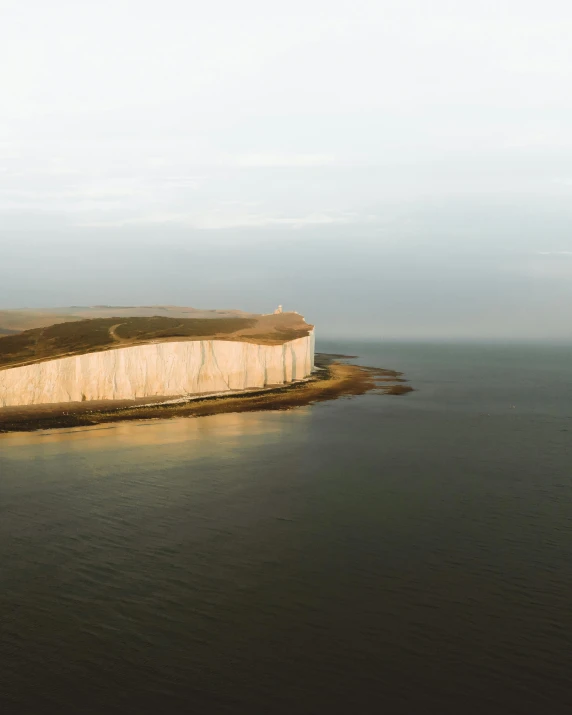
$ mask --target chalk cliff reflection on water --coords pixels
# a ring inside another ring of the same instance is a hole
[[[211,451],[214,442],[218,451],[247,447],[251,443],[263,438],[266,445],[272,438],[284,438],[284,432],[308,418],[311,407],[299,407],[288,412],[280,411],[229,413],[197,418],[184,418],[164,420],[143,420],[68,429],[42,430],[34,432],[4,434],[0,436],[0,449],[8,451],[12,446],[9,456],[13,459],[29,459],[31,450],[36,450],[37,454],[54,455],[63,450],[75,450],[93,452],[152,448],[151,452],[153,461],[158,461],[166,456],[172,459],[178,454],[188,459],[193,457],[193,451],[202,448]]]

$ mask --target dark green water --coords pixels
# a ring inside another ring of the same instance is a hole
[[[418,391],[406,397],[367,395],[284,412],[230,415],[62,432],[0,436],[0,711],[8,713],[397,713],[559,714],[572,712],[572,348],[566,347],[321,344],[322,350],[359,353],[362,363],[403,369]]]

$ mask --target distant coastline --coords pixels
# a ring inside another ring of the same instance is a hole
[[[247,390],[192,396],[171,396],[133,400],[62,403],[0,408],[0,433],[22,432],[80,427],[130,420],[167,419],[177,417],[197,417],[232,412],[288,409],[345,396],[359,395],[371,392],[379,394],[402,395],[412,391],[400,372],[391,370],[354,365],[347,362],[352,356],[333,355],[316,353],[316,371],[308,378],[290,383]]]

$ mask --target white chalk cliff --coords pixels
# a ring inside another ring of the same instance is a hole
[[[30,365],[0,370],[0,407],[94,400],[118,400],[157,396],[171,396],[253,388],[285,383],[306,377],[311,373],[314,361],[314,331],[310,335],[277,345],[265,345],[239,341],[207,340],[153,343],[49,360]]]

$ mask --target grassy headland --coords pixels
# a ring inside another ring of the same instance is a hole
[[[32,329],[0,337],[0,370],[41,362],[58,358],[158,342],[213,339],[251,342],[269,345],[276,345],[308,335],[312,327],[298,313],[283,313],[250,317],[180,318],[161,316],[135,317],[109,317],[58,323],[46,327]]]

